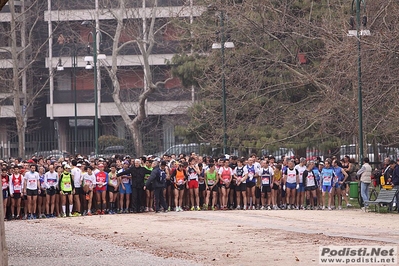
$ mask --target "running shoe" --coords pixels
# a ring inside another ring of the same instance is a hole
[[[65,218],[66,216],[66,214],[64,212],[62,215],[62,218]]]
[[[87,211],[85,209],[82,215],[82,216],[86,216],[87,215]]]
[[[342,210],[342,207],[340,206],[339,205],[338,210]]]
[[[325,210],[326,207],[324,206],[322,206],[322,210]]]
[[[215,206],[213,206],[211,207],[212,211],[215,211],[216,210]]]
[[[241,209],[239,204],[238,206],[237,204],[236,210],[240,210]]]
[[[197,211],[200,211],[201,209],[198,205],[196,208]]]
[[[268,204],[267,209],[267,210],[271,210],[271,208]]]
[[[259,209],[263,210],[266,210],[265,206],[263,206]]]
[[[194,205],[193,208],[192,206],[190,210],[192,211],[196,210],[195,209]]]
[[[348,207],[352,207],[352,205],[348,203],[346,206],[348,209]]]
[[[97,210],[96,214],[99,215],[101,214],[101,210]]]
[[[171,207],[170,206],[166,209],[169,211],[171,211]]]
[[[103,210],[99,213],[102,215],[106,214],[105,213],[105,211]]]
[[[20,219],[20,215],[17,215],[15,218],[15,220],[19,220]]]
[[[87,212],[88,217],[89,216],[92,216],[92,214],[90,210]]]
[[[153,208],[149,208],[149,212],[154,212],[154,209]]]
[[[327,208],[329,209],[327,210],[332,211],[332,208],[330,207]]]

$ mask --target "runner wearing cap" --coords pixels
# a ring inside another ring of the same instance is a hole
[[[68,197],[69,205],[69,212],[68,216],[72,218],[73,202],[74,186],[73,177],[70,172],[71,171],[71,167],[69,164],[65,164],[64,167],[64,171],[60,176],[60,180],[59,182],[60,186],[60,190],[62,209],[62,217],[66,217],[66,197]]]
[[[98,167],[99,172],[95,174],[96,178],[96,192],[97,210],[97,214],[105,214],[105,210],[107,206],[106,197],[107,186],[108,180],[108,175],[109,174],[104,171],[104,164],[100,163]],[[100,209],[97,208],[100,207]]]

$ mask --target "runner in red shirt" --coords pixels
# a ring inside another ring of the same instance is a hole
[[[96,191],[97,209],[100,205],[100,209],[97,210],[97,214],[105,214],[106,202],[106,195],[108,179],[108,173],[104,172],[104,167],[103,163],[98,165],[99,172],[95,175],[96,177]]]

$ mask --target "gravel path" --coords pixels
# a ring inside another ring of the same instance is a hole
[[[38,220],[34,221],[18,221],[6,222],[6,240],[9,253],[9,266],[26,265],[34,266],[37,265],[80,265],[84,266],[95,265],[133,265],[137,266],[146,265],[166,265],[164,266],[181,265],[199,265],[189,261],[170,258],[162,258],[140,251],[116,245],[107,241],[96,239],[91,237],[76,235],[71,235],[69,231],[50,226],[46,224],[46,231],[54,232],[52,236],[43,233],[43,225]]]

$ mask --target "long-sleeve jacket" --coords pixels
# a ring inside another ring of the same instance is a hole
[[[130,174],[132,178],[132,187],[135,188],[143,188],[144,184],[144,178],[146,174],[151,174],[151,170],[146,169],[146,168],[141,166],[139,167],[131,166],[133,167],[128,168],[128,169],[117,174],[118,177],[121,176]]]
[[[165,170],[163,170],[158,166],[156,167],[155,167],[151,173],[150,177],[148,179],[145,184],[146,187],[150,185],[151,184],[154,189],[157,188],[164,188],[166,184],[166,174]]]

